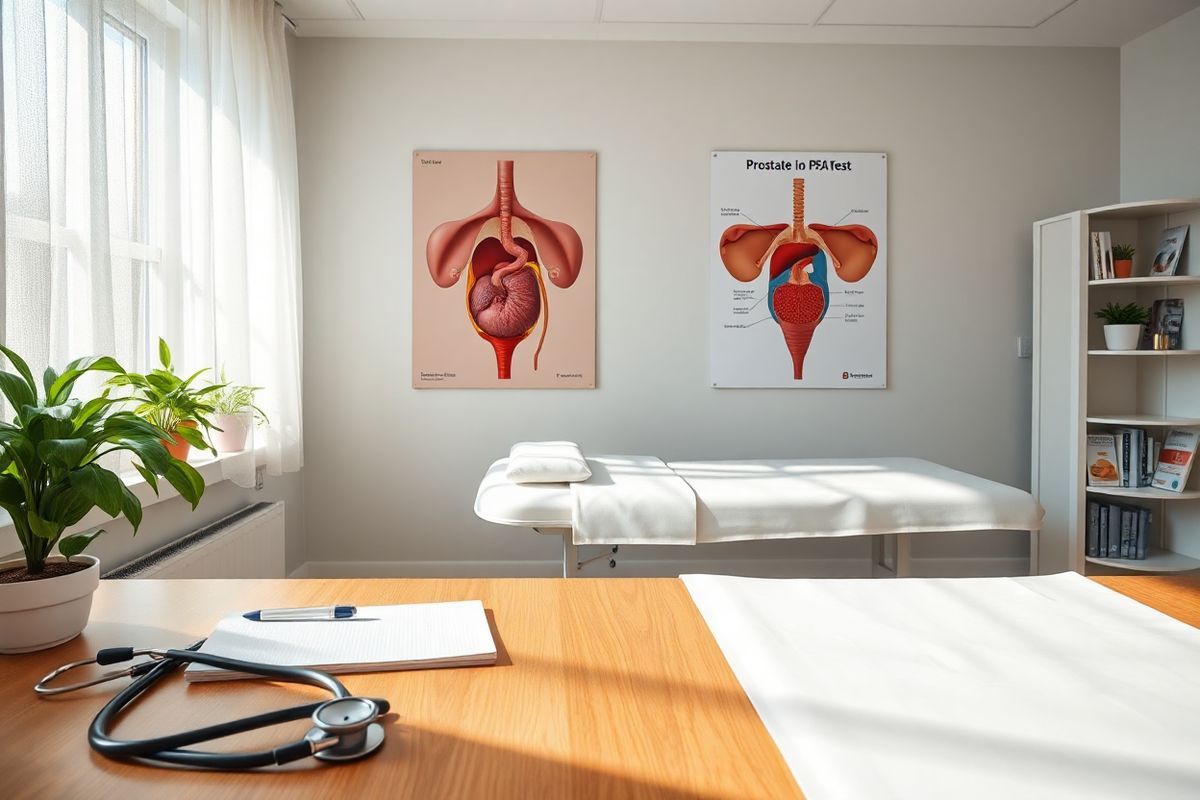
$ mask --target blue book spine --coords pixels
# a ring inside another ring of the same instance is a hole
[[[1109,506],[1108,510],[1109,524],[1109,535],[1108,558],[1120,558],[1121,527],[1121,519],[1120,508],[1116,506]]]
[[[1099,549],[1100,507],[1098,502],[1092,501],[1088,503],[1088,517],[1086,547],[1087,556],[1092,557],[1098,557],[1099,553]]]
[[[1124,509],[1121,512],[1121,537],[1120,542],[1119,557],[1123,559],[1129,559],[1136,554],[1136,546],[1131,552],[1131,546],[1135,541],[1136,534],[1135,523],[1135,511]]]
[[[1146,558],[1148,546],[1152,525],[1152,512],[1148,509],[1140,509],[1139,515],[1141,524],[1139,526],[1136,548],[1136,559],[1141,560]]]
[[[1104,558],[1108,556],[1108,505],[1101,505],[1099,512],[1099,532],[1098,551],[1099,557]]]

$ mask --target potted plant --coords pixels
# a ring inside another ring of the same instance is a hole
[[[163,443],[172,457],[185,462],[192,446],[216,453],[203,435],[215,428],[209,417],[215,412],[209,396],[223,388],[225,384],[212,384],[201,389],[193,389],[192,384],[209,369],[201,369],[183,380],[176,374],[168,344],[159,338],[159,356],[162,367],[145,374],[120,372],[108,380],[111,385],[133,387],[133,394],[124,399],[139,402],[133,412],[167,433]]]
[[[0,389],[17,416],[10,422],[0,422],[0,506],[9,514],[24,553],[24,559],[0,563],[0,653],[28,652],[56,645],[77,636],[87,624],[92,595],[99,583],[99,559],[81,553],[102,531],[63,535],[95,507],[112,517],[123,515],[136,530],[143,516],[140,501],[116,474],[98,464],[102,455],[129,450],[137,459],[133,464],[157,493],[157,478],[164,477],[195,508],[204,490],[203,480],[193,468],[169,455],[162,442],[166,432],[131,412],[116,410],[123,400],[110,397],[108,390],[85,401],[71,396],[77,379],[90,372],[123,374],[123,368],[110,356],[72,360],[62,372],[46,369],[40,390],[26,363],[14,352],[0,344],[1,351],[17,372],[0,371]],[[50,555],[57,544],[60,556]]]
[[[212,442],[219,453],[237,452],[245,449],[247,436],[251,426],[255,424],[263,424],[267,422],[266,414],[254,403],[255,392],[263,388],[228,383],[222,369],[221,379],[223,388],[213,394],[211,401],[214,409]]]
[[[1112,247],[1114,275],[1118,279],[1131,277],[1132,271],[1133,258],[1136,251],[1132,245],[1122,244],[1117,244]]]
[[[1094,314],[1105,322],[1103,329],[1107,350],[1136,350],[1140,341],[1142,326],[1148,322],[1149,314],[1146,308],[1135,303],[1125,304],[1109,303]]]

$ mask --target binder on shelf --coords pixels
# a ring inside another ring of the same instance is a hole
[[[1100,504],[1095,501],[1089,501],[1088,506],[1088,524],[1087,529],[1086,552],[1089,557],[1098,557],[1099,553],[1099,544],[1100,522],[1099,518]]]

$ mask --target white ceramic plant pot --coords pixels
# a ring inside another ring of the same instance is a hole
[[[89,564],[88,568],[66,575],[11,584],[0,584],[0,653],[8,654],[29,652],[49,648],[73,639],[87,626],[93,595],[99,584],[99,559],[89,555],[78,555],[75,559]],[[24,559],[0,563],[0,571],[24,565]],[[60,556],[51,556],[46,563],[60,563],[65,560]]]
[[[244,450],[251,422],[250,414],[240,414],[238,415],[217,415],[212,418],[213,423],[220,431],[212,431],[213,444],[219,453],[230,453]]]
[[[1140,341],[1142,328],[1141,324],[1122,324],[1120,325],[1104,325],[1103,330],[1107,349],[1117,351],[1137,350]]]

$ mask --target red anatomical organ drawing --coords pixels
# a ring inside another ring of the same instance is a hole
[[[758,278],[764,266],[769,263],[768,309],[780,327],[793,365],[793,379],[803,379],[803,365],[817,326],[824,320],[830,305],[828,268],[831,264],[838,278],[847,283],[857,282],[867,275],[878,255],[878,240],[870,229],[861,225],[842,226],[804,223],[805,180],[796,177],[793,181],[793,220],[790,226],[785,223],[766,225],[735,225],[724,230],[719,243],[721,259],[728,272],[738,281],[751,282]]]
[[[435,284],[445,289],[453,286],[466,274],[466,312],[476,333],[492,345],[496,356],[498,379],[510,379],[514,349],[533,332],[540,318],[541,331],[532,361],[535,371],[550,319],[545,279],[562,290],[571,287],[579,275],[583,259],[583,246],[579,234],[569,224],[544,218],[524,207],[516,196],[513,160],[498,160],[495,194],[489,203],[472,215],[438,225],[429,236],[425,247],[428,267]]]

